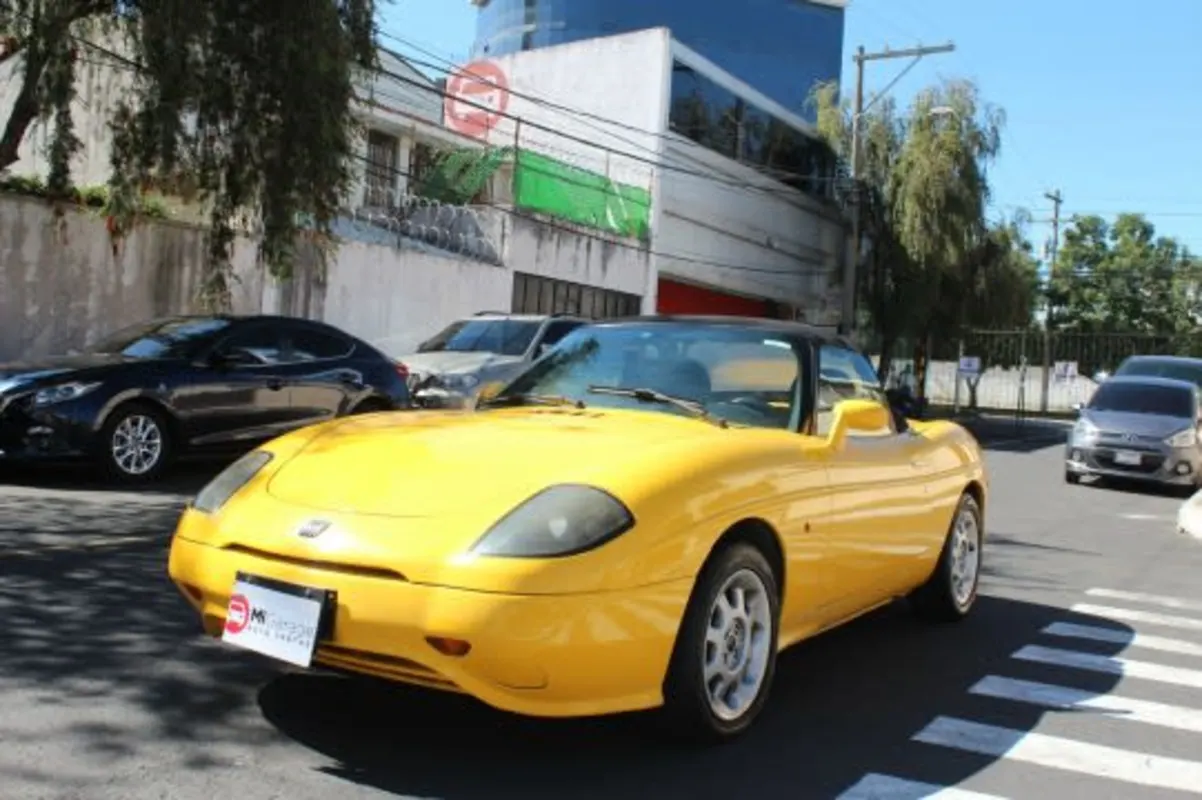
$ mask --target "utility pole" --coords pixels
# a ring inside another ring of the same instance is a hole
[[[1051,333],[1050,329],[1051,313],[1050,297],[1045,288],[1045,306],[1043,371],[1041,385],[1041,413],[1047,413],[1049,404],[1050,376],[1052,360]],[[1062,193],[1058,190],[1050,192],[1045,192],[1045,197],[1053,203],[1052,230],[1052,244],[1049,269],[1047,279],[1047,284],[1049,288],[1057,266],[1059,243],[1060,211],[1063,200]]]
[[[864,69],[866,62],[900,58],[914,58],[914,62],[928,55],[951,52],[955,50],[954,42],[936,46],[922,46],[894,51],[887,47],[883,51],[868,53],[863,46],[859,46],[853,60],[856,66],[856,82],[853,113],[851,120],[851,161],[850,168],[853,196],[852,234],[849,255],[844,268],[842,316],[839,332],[850,337],[854,329],[856,306],[857,270],[859,265],[860,255],[862,193],[859,185],[861,148],[860,143],[861,120],[864,114],[884,93],[879,94],[865,108],[864,101]],[[885,91],[892,87],[892,82]]]

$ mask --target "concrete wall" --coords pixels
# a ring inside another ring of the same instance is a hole
[[[303,259],[293,279],[282,283],[264,277],[255,263],[254,241],[241,239],[235,253],[234,311],[240,313],[277,313],[323,319],[400,354],[455,319],[481,310],[511,308],[514,270],[638,294],[646,284],[650,267],[647,252],[632,243],[614,244],[491,209],[474,209],[481,233],[497,243],[502,266],[444,252],[392,236],[372,238],[349,223],[338,228],[344,239],[324,276],[314,259]],[[115,253],[101,217],[69,209],[59,217],[42,201],[0,195],[0,362],[78,348],[119,327],[156,316],[194,311],[206,246],[202,229],[159,221],[138,226]]]

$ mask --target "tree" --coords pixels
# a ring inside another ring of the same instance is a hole
[[[1096,215],[1074,217],[1064,232],[1064,242],[1058,254],[1056,272],[1051,277],[1048,290],[1049,324],[1053,330],[1089,333],[1126,333],[1174,335],[1197,329],[1199,320],[1199,262],[1173,238],[1156,235],[1155,227],[1141,214],[1120,214],[1112,225]]]
[[[262,231],[258,257],[278,278],[290,275],[299,235],[308,231],[323,257],[333,244],[329,231],[349,185],[355,130],[351,110],[357,71],[376,67],[374,0],[205,0],[0,0],[0,65],[17,60],[18,92],[0,136],[0,171],[12,165],[29,127],[40,118],[51,123],[48,189],[60,197],[70,190],[70,160],[80,146],[71,119],[78,59],[84,50],[106,52],[136,72],[135,88],[113,108],[111,200],[121,234],[128,226],[137,195],[152,187],[206,203],[210,212],[208,267],[202,299],[218,309],[229,306],[229,264],[235,237],[235,215],[249,212]]]
[[[996,254],[1018,240],[991,234],[984,215],[989,198],[987,168],[1000,151],[1004,112],[983,102],[974,83],[950,80],[921,92],[903,115],[889,98],[878,98],[860,118],[861,156],[855,191],[860,196],[862,230],[870,245],[857,287],[881,342],[881,373],[886,375],[894,343],[907,336],[915,340],[915,361],[920,373],[925,360],[924,344],[932,334],[950,338],[962,329],[972,304],[967,301],[986,264],[991,270],[1014,262]],[[836,85],[819,85],[812,95],[821,134],[846,162],[851,156],[851,114],[846,104],[839,101]],[[993,302],[988,293],[981,301]]]

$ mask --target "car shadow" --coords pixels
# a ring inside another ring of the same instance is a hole
[[[1110,490],[1128,494],[1132,494],[1153,497],[1161,497],[1180,500],[1187,499],[1195,490],[1144,481],[1110,477],[1101,478],[1091,477],[1082,480],[1081,486],[1085,488]]]
[[[293,674],[273,680],[258,695],[264,717],[285,735],[333,760],[327,774],[392,793],[462,799],[510,797],[609,798],[652,791],[658,797],[836,797],[869,773],[893,774],[940,785],[956,785],[991,764],[992,758],[907,742],[938,715],[977,719],[1023,732],[1038,725],[1046,710],[968,694],[972,686],[991,673],[1037,681],[1069,684],[1101,695],[1112,689],[1117,676],[1065,676],[1063,670],[1011,660],[1013,652],[1040,638],[1040,630],[1054,622],[1099,623],[1093,619],[1057,608],[983,596],[971,619],[957,626],[931,626],[916,622],[901,603],[793,649],[782,657],[771,702],[755,728],[740,740],[715,750],[674,746],[661,737],[653,712],[587,720],[534,720],[496,712],[468,698],[321,674]],[[933,749],[916,763],[914,746]],[[1104,644],[1095,651],[1112,656],[1119,648]]]
[[[176,496],[180,495],[193,496],[220,471],[238,456],[206,456],[181,460],[170,466],[159,479],[147,484],[126,484],[103,475],[95,466],[78,463],[37,463],[18,466],[12,464],[0,466],[0,486],[41,489],[114,493],[134,493],[151,496]]]

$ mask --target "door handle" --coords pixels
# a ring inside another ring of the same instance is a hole
[[[918,458],[910,460],[911,466],[916,469],[921,469],[926,467],[928,463],[926,460]]]
[[[274,391],[280,390],[284,387],[284,383],[283,379],[277,378],[268,378],[266,384],[268,389]]]

